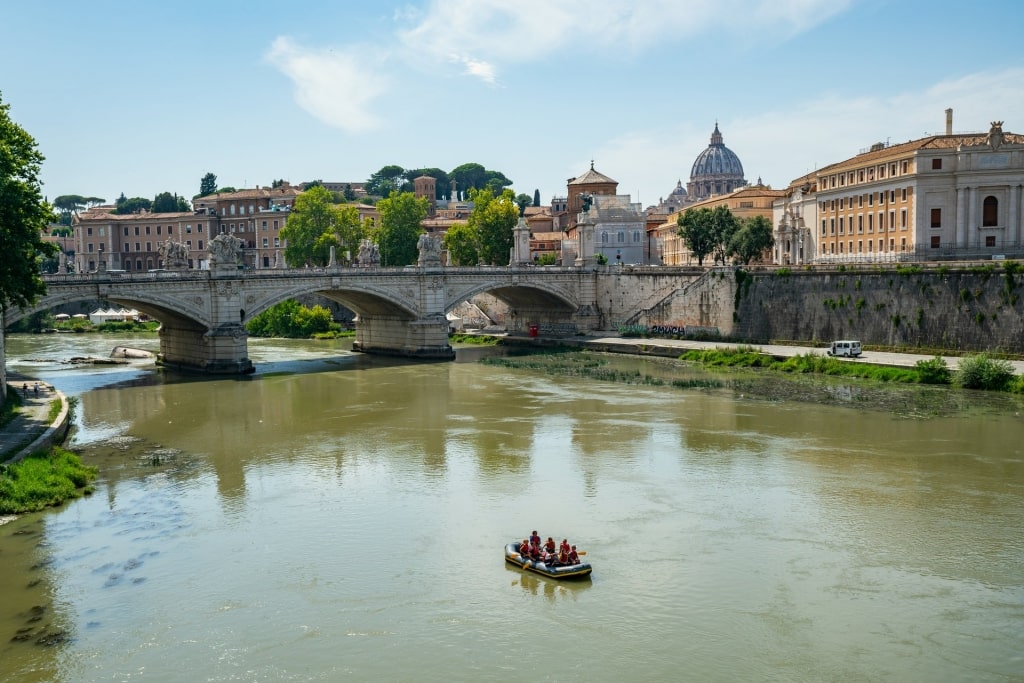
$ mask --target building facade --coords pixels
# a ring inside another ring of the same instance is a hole
[[[878,144],[854,157],[826,167],[815,173],[817,212],[815,258],[816,262],[970,259],[1024,254],[1024,221],[1022,215],[1022,188],[1024,184],[1024,135],[1002,132],[1002,121],[993,122],[988,133],[952,134],[950,119],[945,135],[935,135],[892,146]]]

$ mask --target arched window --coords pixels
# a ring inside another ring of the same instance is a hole
[[[985,198],[983,204],[983,220],[982,225],[986,227],[998,225],[998,201],[996,197],[990,195]]]

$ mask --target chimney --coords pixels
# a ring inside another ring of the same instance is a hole
[[[946,120],[945,131],[946,135],[953,135],[953,109],[948,107],[945,111]]]

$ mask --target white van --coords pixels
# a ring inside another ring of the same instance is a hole
[[[839,357],[859,357],[862,353],[861,342],[849,340],[832,341],[827,355]]]

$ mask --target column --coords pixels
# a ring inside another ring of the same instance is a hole
[[[977,230],[976,205],[976,188],[968,188],[967,198],[968,204],[967,210],[968,214],[968,219],[966,227],[967,242],[967,246],[977,246],[971,243],[976,242],[979,231]]]
[[[958,248],[966,247],[965,230],[966,221],[964,208],[965,202],[965,188],[960,187],[956,191],[956,205],[955,210],[956,212],[954,230],[955,228],[955,235],[953,247]]]
[[[1012,246],[1016,247],[1019,243],[1019,225],[1018,214],[1019,186],[1011,185],[1009,189],[1008,223],[1006,233],[1006,246]]]

